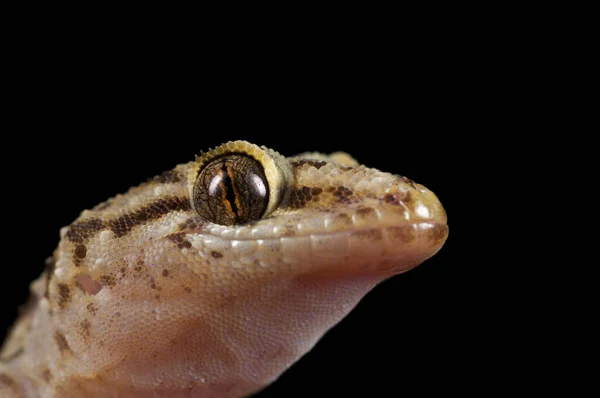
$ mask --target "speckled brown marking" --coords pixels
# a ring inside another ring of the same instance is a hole
[[[310,193],[311,191],[311,195],[316,196],[320,195],[323,191],[323,189],[319,187],[312,187]]]
[[[284,233],[283,231],[282,236],[287,237],[295,236],[297,231],[295,230],[294,226],[290,225],[286,225],[285,228]]]
[[[416,236],[415,229],[407,226],[401,227],[387,227],[387,231],[391,238],[400,238],[403,242],[408,243],[412,242]]]
[[[181,176],[174,170],[168,170],[170,171],[166,171],[159,175],[153,178],[153,181],[160,183],[173,183],[180,182],[181,180]]]
[[[447,236],[448,232],[448,225],[436,224],[433,227],[428,230],[427,235],[428,240],[433,244],[436,245],[445,240]]]
[[[95,315],[97,312],[97,308],[95,304],[93,303],[88,303],[86,307],[86,309],[91,315]]]
[[[369,240],[376,241],[382,240],[383,236],[383,234],[381,230],[377,229],[369,229],[371,230],[356,231],[351,233],[352,236],[358,237],[361,239],[365,239]]]
[[[304,204],[303,205],[302,193],[297,191],[293,191],[290,193],[288,205],[291,208],[299,208],[303,206]]]
[[[85,319],[79,323],[79,332],[85,342],[89,338],[91,334],[90,329],[91,325],[89,321]]]
[[[142,268],[141,266],[137,266],[133,269],[137,272],[139,272],[143,269]]]
[[[14,381],[11,377],[4,373],[0,373],[0,383],[7,385],[12,385],[16,383]]]
[[[402,201],[402,198],[401,200],[398,194],[387,193],[383,198],[383,201],[388,204],[395,205],[400,205]]]
[[[353,192],[352,190],[348,188],[343,186],[340,186],[336,189],[341,192],[345,195],[348,196],[353,194]]]
[[[292,166],[295,167],[299,167],[305,164],[308,164],[309,166],[313,166],[318,169],[323,166],[327,165],[327,162],[323,161],[308,159],[303,159],[296,161],[292,162]]]
[[[65,284],[60,283],[57,285],[58,289],[58,293],[59,295],[58,300],[58,304],[60,308],[64,308],[65,305],[69,302],[71,298],[71,295],[70,288]]]
[[[100,283],[104,286],[114,287],[116,285],[116,281],[114,277],[111,275],[102,275],[104,276],[100,276]]]
[[[58,331],[56,331],[54,337],[58,347],[61,353],[67,351],[71,351],[71,350],[67,341],[64,335]]]
[[[52,379],[53,378],[52,374],[48,368],[46,368],[41,372],[41,376],[43,380],[47,383],[49,383]]]
[[[338,223],[348,225],[348,226],[353,225],[352,219],[348,214],[344,213],[340,213],[335,216],[335,222]]]
[[[324,191],[320,188],[313,188],[304,186],[294,190],[290,193],[289,200],[287,206],[295,209],[302,208],[306,206],[307,202],[313,201],[317,202],[320,198],[316,197]],[[313,191],[316,193],[313,195]]]
[[[184,243],[178,244],[178,248],[183,249],[181,248],[185,248],[188,249],[192,247],[191,243],[190,242],[186,240],[186,241],[182,242]]]
[[[160,199],[141,208],[131,213],[125,214],[118,218],[107,222],[108,225],[114,234],[118,237],[122,237],[126,235],[135,227],[160,218],[165,215],[173,211],[185,211],[190,210],[190,204],[188,198],[174,197],[167,197],[169,198]]]
[[[369,207],[361,207],[356,210],[356,214],[360,216],[370,216],[375,215],[376,211],[373,208]]]
[[[185,233],[180,232],[173,234],[167,235],[167,239],[177,244],[177,247],[180,249],[186,248],[188,249],[192,247],[190,242],[184,239]]]
[[[168,235],[165,237],[169,240],[176,243],[180,243],[183,242],[183,237],[185,234],[186,233],[178,232],[180,233],[176,233]]]
[[[223,254],[219,252],[215,251],[212,251],[211,254],[214,258],[222,258],[223,256]]]
[[[83,259],[86,257],[87,253],[87,248],[85,245],[81,244],[80,244],[78,245],[77,245],[74,252],[75,256],[79,259]]]
[[[199,225],[197,222],[192,219],[187,219],[185,222],[180,224],[179,227],[180,230],[191,230],[196,229]]]
[[[163,269],[162,274],[163,277],[168,277],[169,273],[169,271],[165,269]]]
[[[88,220],[76,222],[72,224],[67,231],[66,236],[68,240],[74,243],[83,243],[100,231],[104,228],[104,223],[99,219],[88,219]]]
[[[4,373],[0,373],[0,385],[2,385],[2,384],[14,390],[15,386],[16,388],[16,383],[11,377]]]
[[[191,288],[186,286],[185,288],[184,286],[184,291],[188,293],[191,293],[192,291],[192,289]]]
[[[354,192],[350,189],[343,186],[338,186],[333,193],[333,194],[337,199],[337,201],[346,204],[352,203],[353,201],[352,197]]]

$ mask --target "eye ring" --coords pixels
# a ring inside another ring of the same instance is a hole
[[[293,180],[293,174],[290,163],[275,151],[243,141],[231,141],[200,155],[193,164],[188,178],[191,206],[204,220],[221,225],[241,225],[264,218],[273,212],[289,193]]]

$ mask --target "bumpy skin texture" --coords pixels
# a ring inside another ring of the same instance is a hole
[[[82,213],[71,225],[62,229],[60,244],[48,262],[46,270],[31,286],[31,300],[2,347],[0,366],[0,397],[244,397],[271,383],[293,363],[308,351],[328,329],[342,319],[371,288],[386,278],[412,268],[437,252],[446,240],[448,229],[444,210],[433,192],[405,178],[359,165],[348,154],[307,153],[286,159],[274,151],[241,141],[228,143]],[[200,217],[193,199],[194,185],[204,164],[228,153],[240,153],[256,159],[264,167],[269,192],[267,212],[262,219],[241,225],[218,225]]]

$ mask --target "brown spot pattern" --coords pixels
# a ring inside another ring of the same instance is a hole
[[[89,338],[91,334],[90,330],[91,326],[90,322],[86,319],[85,319],[79,323],[79,332],[85,341]]]
[[[399,239],[406,243],[410,243],[416,238],[416,234],[414,228],[404,226],[399,227],[388,227],[387,230],[390,237]]]
[[[289,207],[294,208],[301,208],[305,206],[307,202],[314,201],[318,201],[318,196],[323,192],[322,188],[314,187],[303,186],[291,192],[289,202]]]
[[[338,223],[342,223],[349,226],[352,225],[353,225],[352,219],[348,214],[344,213],[338,213],[340,214],[335,215],[335,221]]]
[[[116,285],[116,281],[114,277],[111,275],[102,275],[104,276],[100,276],[100,283],[104,286],[114,287]]]
[[[0,373],[0,384],[3,384],[10,387],[15,386],[16,384],[15,382],[11,377],[4,373]]]
[[[427,233],[427,236],[430,241],[435,244],[438,244],[442,242],[446,239],[448,232],[448,227],[447,225],[439,224],[435,224],[433,228],[429,229]]]
[[[345,203],[347,204],[355,202],[355,201],[352,197],[354,192],[350,189],[343,186],[339,186],[338,188],[333,191],[333,195],[336,197],[339,202]]]
[[[71,350],[66,339],[64,335],[57,331],[56,330],[54,337],[60,352],[71,351]]]
[[[200,223],[192,219],[187,219],[186,222],[181,222],[183,223],[179,224],[178,228],[180,231],[187,230],[192,230],[197,228],[200,224]]]
[[[162,276],[165,277],[167,277],[169,275],[169,271],[165,269],[162,271]]]
[[[387,193],[383,198],[383,201],[388,204],[395,205],[400,205],[402,201],[399,196],[398,194]]]
[[[93,303],[89,303],[86,307],[87,311],[92,315],[95,315],[97,311],[97,308],[95,304]]]
[[[323,161],[307,159],[300,159],[302,160],[292,162],[292,166],[295,167],[299,167],[305,164],[316,167],[318,169],[323,166],[324,166],[328,163],[324,161]]]
[[[90,238],[98,232],[104,228],[104,223],[99,219],[88,219],[88,220],[76,222],[72,224],[67,231],[66,236],[68,240],[74,243],[82,243]]]
[[[78,245],[77,245],[74,252],[76,257],[80,259],[84,259],[86,257],[87,253],[87,249],[85,245],[81,244],[80,244]]]
[[[361,239],[376,241],[382,240],[383,234],[381,230],[377,229],[371,229],[373,230],[368,230],[358,231],[352,232],[351,235],[357,237]]]
[[[71,295],[70,288],[65,284],[60,283],[57,285],[58,289],[58,304],[60,308],[64,308],[65,305],[69,302],[71,298]]]
[[[187,248],[188,249],[192,247],[191,243],[188,241],[184,239],[184,237],[185,233],[177,233],[166,236],[168,237],[166,238],[175,243],[176,243],[179,249]]]
[[[190,204],[188,198],[174,197],[170,197],[168,198],[160,199],[143,207],[136,211],[124,215],[114,220],[107,221],[108,226],[117,237],[121,237],[126,235],[135,227],[150,221],[158,219],[164,215],[174,211],[186,211],[190,209]]]
[[[212,251],[211,254],[214,258],[222,258],[223,256],[223,254],[219,252],[215,251]]]
[[[52,379],[53,378],[52,374],[49,369],[46,369],[42,371],[41,374],[42,379],[47,383],[49,383]]]
[[[362,207],[356,210],[356,214],[362,217],[372,217],[376,215],[376,211],[373,208],[369,207]]]

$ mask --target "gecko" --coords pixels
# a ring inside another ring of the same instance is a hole
[[[315,151],[286,158],[274,150],[244,141],[229,141],[88,210],[60,232],[60,241],[40,277],[30,284],[30,298],[0,349],[0,398],[155,397],[206,397],[231,398],[249,396],[270,384],[314,346],[328,330],[340,321],[372,288],[389,277],[410,270],[439,251],[448,237],[447,213],[433,192],[405,177],[361,165],[347,153],[337,152],[327,155]]]

